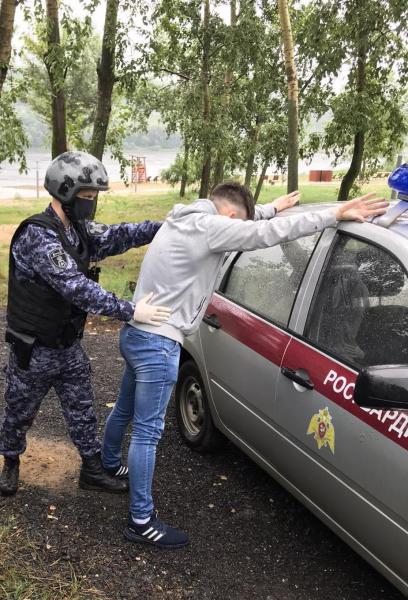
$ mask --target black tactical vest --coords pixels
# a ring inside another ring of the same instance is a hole
[[[38,283],[34,280],[19,280],[16,276],[15,261],[11,250],[14,243],[25,227],[29,224],[34,224],[55,231],[64,249],[73,259],[82,273],[87,276],[89,267],[88,235],[84,223],[75,223],[75,229],[80,241],[79,247],[75,248],[67,238],[63,225],[51,216],[44,212],[30,217],[23,221],[17,229],[10,244],[8,297],[7,316],[8,326],[17,333],[24,333],[34,337],[38,343],[44,346],[54,348],[63,348],[72,345],[75,340],[82,337],[86,321],[87,313],[74,306],[71,302],[64,300],[60,294],[39,277]]]

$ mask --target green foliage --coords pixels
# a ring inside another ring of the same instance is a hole
[[[2,132],[0,136],[0,161],[19,162],[21,172],[27,169],[25,154],[28,144],[28,139],[24,130],[21,120],[17,114],[15,108],[18,96],[21,94],[22,82],[18,82],[7,86],[3,91],[0,97],[0,131]]]
[[[336,161],[351,157],[355,142],[355,136],[359,134],[363,149],[360,163],[356,161],[357,174],[362,166],[366,177],[377,170],[384,159],[391,159],[403,146],[408,130],[407,116],[404,112],[408,74],[408,50],[404,26],[408,18],[408,4],[401,0],[328,0],[323,4],[317,0],[310,4],[307,10],[311,21],[305,33],[312,53],[314,45],[319,48],[323,36],[328,52],[322,63],[330,63],[337,68],[333,72],[339,72],[339,68],[347,69],[347,82],[343,90],[336,94],[332,92],[327,99],[326,109],[330,109],[331,117],[320,140],[324,149],[329,153],[334,153]],[[313,140],[313,149],[317,148],[317,135]]]
[[[120,0],[119,20],[111,41],[115,48],[115,85],[106,145],[121,165],[123,176],[128,165],[123,146],[152,141],[153,134],[147,135],[152,114],[158,115],[173,146],[180,138],[184,148],[188,148],[188,184],[199,180],[203,165],[210,152],[212,163],[211,182],[228,173],[245,172],[255,175],[267,164],[284,171],[288,145],[286,84],[276,0],[241,0],[232,24],[222,19],[216,10],[234,5],[231,0],[211,0],[209,23],[203,23],[203,0]],[[314,0],[290,3],[299,81],[300,158],[311,158],[321,147],[341,161],[351,156],[356,130],[364,132],[363,170],[365,177],[379,168],[382,161],[395,155],[402,146],[408,131],[405,103],[408,74],[408,52],[404,27],[408,19],[407,3],[403,0]],[[61,46],[47,50],[47,24],[43,0],[24,3],[25,18],[31,21],[31,31],[25,38],[23,76],[26,91],[8,92],[1,101],[0,124],[4,133],[0,140],[0,159],[20,160],[22,169],[27,138],[14,104],[18,98],[24,98],[49,130],[51,119],[51,94],[48,74],[50,70],[65,93],[67,110],[67,134],[70,147],[87,149],[95,119],[97,73],[101,42],[92,30],[91,15],[101,0],[80,0],[86,16],[79,18],[69,0],[63,0],[60,5]],[[363,39],[366,48],[364,89],[357,89],[359,53],[358,39]],[[163,175],[172,184],[181,180],[184,160],[181,154]],[[309,131],[309,122],[323,117],[328,121],[324,131]],[[167,145],[162,129],[155,129],[154,143],[162,147]],[[337,93],[335,79],[347,77],[344,89]],[[208,92],[208,112],[204,110],[205,88]]]
[[[228,25],[212,10],[207,26],[202,19],[202,2],[169,1],[165,0],[156,3],[153,13],[153,29],[144,57],[144,69],[163,83],[155,85],[156,93],[151,91],[149,107],[159,111],[168,133],[179,131],[190,156],[189,181],[196,179],[201,169],[208,148],[210,148],[214,167],[220,162],[224,171],[234,172],[238,168],[243,169],[251,156],[256,164],[262,164],[265,160],[283,163],[285,154],[285,134],[282,142],[282,127],[284,104],[284,84],[279,45],[279,32],[276,28],[276,17],[271,25],[256,11],[254,2],[241,2],[240,11],[233,26]],[[182,162],[180,158],[166,175],[172,182],[181,178]],[[207,85],[209,96],[209,110],[204,115],[204,80]],[[209,44],[206,61],[204,66],[204,44]]]
[[[174,186],[182,180],[184,168],[184,157],[183,153],[178,153],[172,165],[168,168],[161,171],[160,176],[162,180]],[[201,164],[193,155],[187,162],[187,179],[186,184],[190,185],[200,180],[200,172]]]
[[[62,83],[66,99],[67,115],[67,133],[69,146],[77,148],[85,148],[90,136],[94,118],[97,77],[96,69],[100,48],[100,40],[96,35],[88,36],[88,29],[80,30],[79,35],[86,36],[87,44],[73,48],[73,43],[70,39],[71,33],[63,29],[61,49],[65,53],[63,62],[64,76]],[[36,30],[36,37],[26,36],[25,41],[26,49],[23,73],[28,86],[24,99],[47,127],[49,132],[51,125],[51,92],[50,83],[45,62],[45,54],[44,27],[42,23],[37,23]]]

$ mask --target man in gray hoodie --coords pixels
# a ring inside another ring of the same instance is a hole
[[[372,194],[340,204],[335,208],[274,219],[276,212],[294,205],[300,199],[297,191],[270,204],[255,206],[251,192],[239,183],[225,183],[216,187],[209,199],[198,200],[188,205],[179,204],[174,207],[150,245],[143,262],[133,300],[134,304],[152,291],[155,296],[155,301],[172,309],[170,319],[156,326],[130,321],[121,331],[120,348],[126,364],[118,399],[107,421],[102,454],[103,465],[107,468],[120,463],[122,440],[128,424],[133,421],[128,459],[130,494],[130,511],[128,524],[124,532],[126,538],[132,541],[149,543],[164,548],[180,548],[188,543],[187,535],[159,520],[153,504],[151,489],[154,470],[156,447],[164,428],[164,417],[173,387],[177,379],[180,349],[185,337],[197,330],[214,291],[225,253],[229,251],[248,251],[271,246],[322,230],[342,220],[364,221],[366,218],[385,213],[387,203],[382,199],[373,199]]]

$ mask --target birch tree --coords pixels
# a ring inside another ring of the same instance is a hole
[[[288,4],[288,0],[278,0],[278,5],[282,36],[288,91],[288,177],[287,186],[288,192],[292,192],[298,188],[298,161],[299,155],[298,126],[298,79],[294,56],[294,47],[291,23]]]

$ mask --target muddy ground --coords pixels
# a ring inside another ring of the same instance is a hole
[[[185,447],[178,436],[173,407],[169,408],[166,431],[159,448],[155,484],[155,502],[162,518],[187,530],[191,537],[191,545],[185,549],[167,552],[131,544],[123,539],[122,532],[127,516],[127,497],[80,491],[77,486],[79,459],[69,440],[57,399],[52,393],[45,400],[31,433],[29,447],[23,459],[20,491],[15,498],[0,498],[0,522],[7,522],[10,516],[15,517],[15,527],[35,543],[38,552],[25,554],[24,561],[35,570],[39,554],[52,575],[64,576],[74,571],[79,581],[86,581],[88,598],[106,598],[110,600],[183,598],[253,600],[402,600],[399,593],[284,490],[231,444],[219,455],[199,455]],[[92,360],[94,385],[101,429],[109,409],[106,405],[114,401],[122,369],[122,362],[118,350],[118,324],[96,320],[86,333],[85,344]],[[5,344],[0,343],[0,363],[5,364],[7,350]]]

